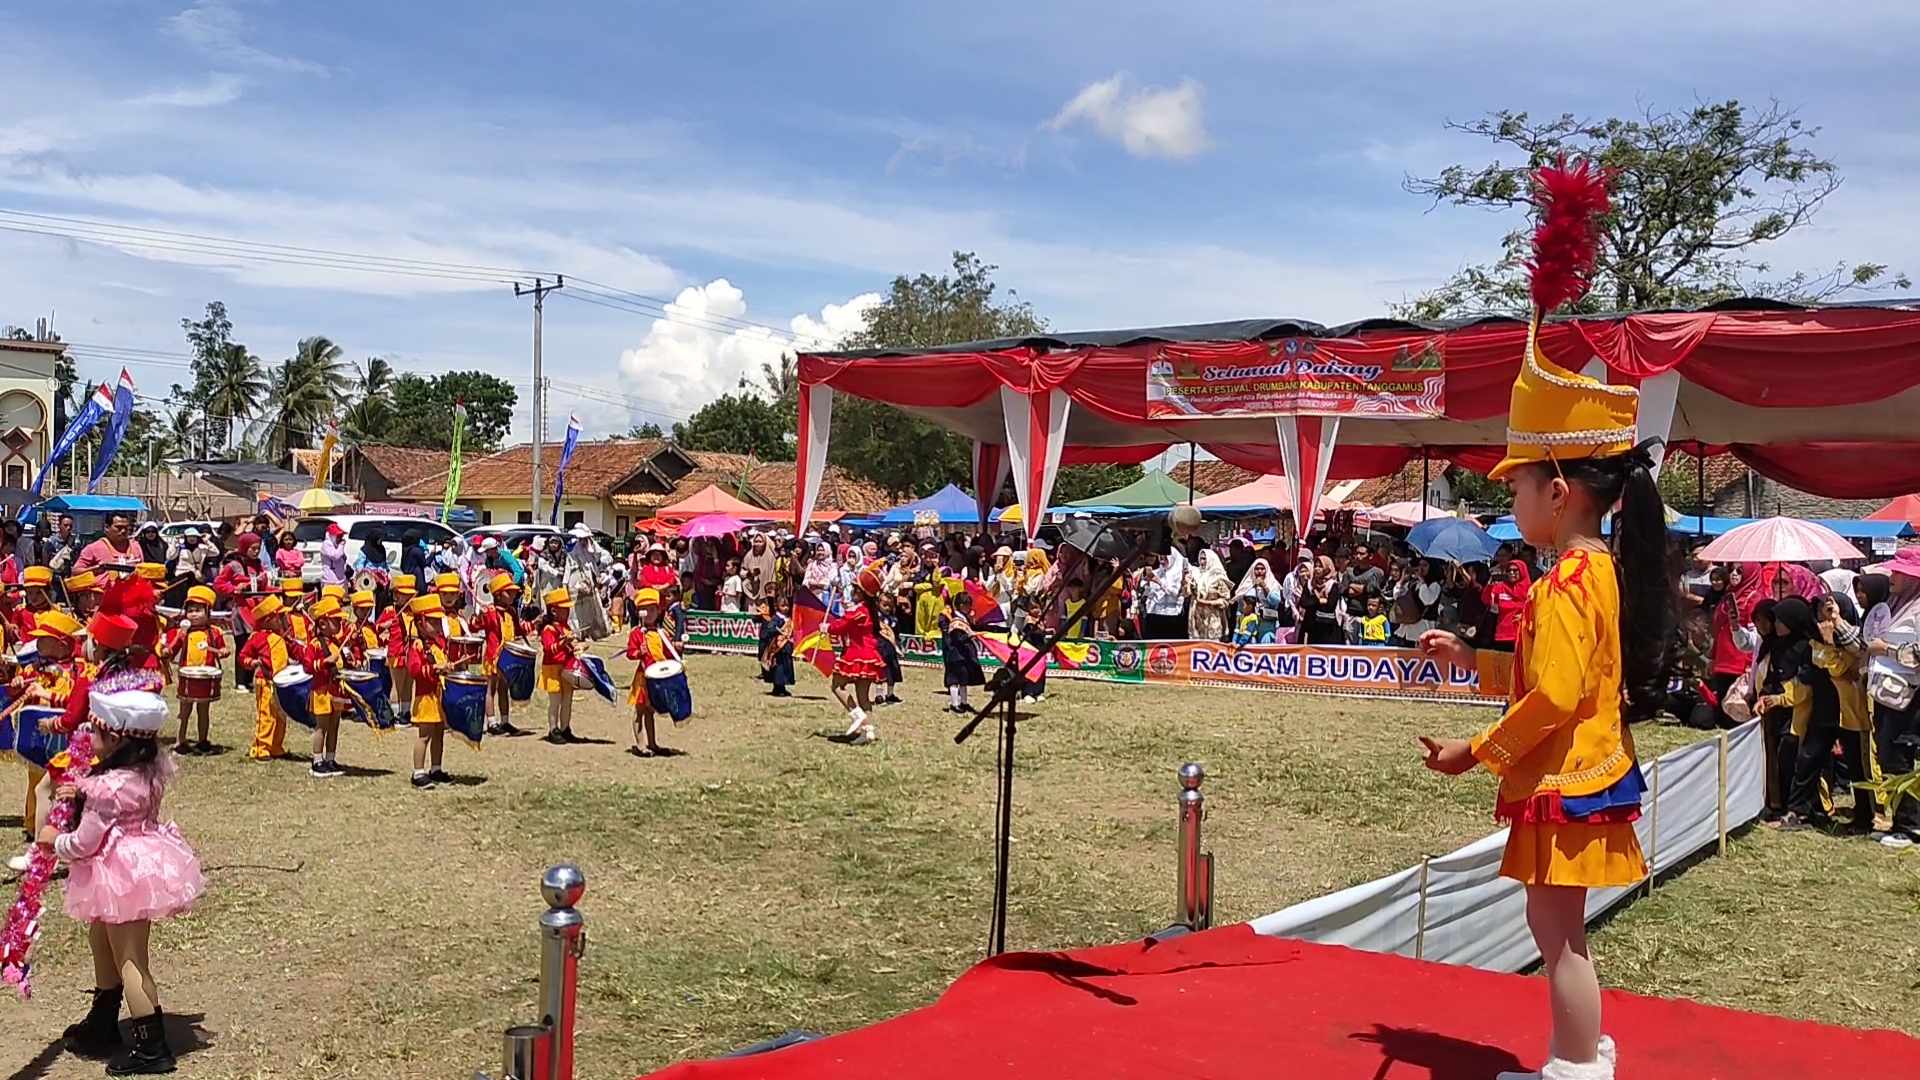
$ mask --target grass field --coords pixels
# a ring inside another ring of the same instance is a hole
[[[527,737],[447,750],[460,784],[422,793],[406,785],[410,733],[347,732],[340,758],[359,775],[315,783],[302,763],[245,761],[249,716],[235,696],[218,706],[215,735],[229,753],[188,760],[167,808],[201,852],[211,886],[200,908],[156,930],[156,966],[167,1008],[194,1026],[183,1070],[198,1077],[438,1077],[497,1069],[500,1028],[533,1012],[539,870],[564,858],[584,867],[589,943],[581,980],[579,1076],[621,1078],[691,1055],[716,1053],[792,1028],[841,1030],[927,1003],[983,952],[990,896],[994,745],[990,731],[956,748],[935,669],[910,670],[905,705],[880,710],[880,743],[854,748],[827,740],[844,722],[810,672],[792,702],[765,699],[748,659],[697,656],[689,665],[700,716],[663,739],[685,755],[645,761],[628,756],[625,709],[582,699],[575,728],[598,742],[557,748]],[[1420,768],[1416,733],[1466,734],[1489,717],[1487,710],[1196,690],[1059,683],[1021,735],[1010,946],[1035,949],[1111,942],[1158,929],[1172,918],[1175,767],[1189,759],[1208,765],[1209,843],[1219,861],[1216,921],[1243,919],[1399,868],[1490,832],[1491,780],[1482,773],[1449,781]],[[1920,1027],[1912,942],[1920,941],[1920,851],[1902,857],[1859,842],[1758,832],[1737,842],[1731,859],[1705,861],[1612,921],[1599,936],[1603,977],[1612,984],[1848,1023]],[[40,946],[36,999],[12,1006],[0,1039],[0,1068],[15,1076],[98,1076],[100,1065],[59,1055],[58,1030],[81,1013],[90,969],[79,929],[56,913]],[[1648,757],[1685,740],[1675,729],[1645,728],[1640,739]]]

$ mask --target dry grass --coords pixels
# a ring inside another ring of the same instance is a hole
[[[859,749],[827,741],[842,724],[817,678],[804,674],[799,701],[767,700],[743,658],[697,657],[690,666],[701,718],[665,738],[686,756],[642,761],[627,756],[624,712],[593,700],[577,708],[577,729],[607,743],[562,749],[525,739],[491,741],[482,753],[449,747],[451,771],[484,781],[418,794],[405,784],[409,736],[348,732],[342,756],[347,765],[390,772],[317,784],[298,763],[249,764],[240,753],[187,761],[169,807],[209,866],[210,894],[197,912],[157,929],[156,962],[169,1008],[198,1021],[197,1048],[181,1066],[195,1077],[436,1077],[496,1068],[499,1029],[531,1015],[535,990],[537,876],[546,863],[571,858],[586,870],[590,946],[583,966],[579,1076],[620,1078],[688,1056],[717,1053],[791,1028],[844,1029],[927,1003],[982,952],[989,903],[994,747],[990,731],[957,748],[933,670],[910,671],[909,704],[881,711],[882,743]],[[1172,917],[1174,768],[1187,759],[1208,764],[1220,921],[1243,919],[1407,865],[1486,833],[1492,785],[1484,774],[1448,781],[1419,768],[1415,733],[1466,734],[1490,715],[1480,709],[1063,683],[1022,729],[1010,942],[1015,948],[1104,944],[1157,929]],[[1916,1003],[1906,945],[1915,927],[1915,888],[1878,849],[1801,836],[1742,841],[1733,860],[1701,866],[1618,920],[1602,936],[1607,976],[1630,986],[1843,1020],[1901,1022]],[[0,1069],[56,1077],[97,1075],[100,1067],[48,1049],[81,1009],[90,971],[78,927],[54,915],[40,951],[39,996],[0,1031]],[[240,747],[252,722],[230,696],[215,717],[219,740]],[[1879,875],[1794,874],[1803,859],[1851,860]],[[1870,1012],[1808,998],[1822,987],[1875,1000]],[[1779,980],[1781,959],[1806,956],[1803,993]],[[1642,737],[1648,754],[1682,742],[1680,733],[1654,728]]]

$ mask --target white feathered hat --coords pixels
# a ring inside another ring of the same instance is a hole
[[[118,735],[136,737],[156,737],[170,715],[166,701],[158,694],[143,690],[126,690],[114,692],[93,692],[89,698],[89,712],[96,727]]]

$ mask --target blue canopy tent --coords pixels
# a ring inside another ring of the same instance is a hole
[[[953,484],[949,484],[935,494],[895,507],[873,516],[872,520],[885,526],[909,526],[923,523],[930,514],[941,524],[977,524],[979,515],[975,497]]]
[[[127,513],[138,519],[148,512],[147,504],[140,498],[129,496],[81,494],[57,495],[40,503],[37,509],[43,517],[47,514],[71,514],[75,520],[75,534],[84,537],[93,537],[104,532],[107,519],[112,513]]]
[[[1857,540],[1902,539],[1920,536],[1910,522],[1834,519],[1807,519],[1834,531],[1843,537]],[[1676,534],[1715,537],[1759,519],[1745,518],[1678,516],[1669,524],[1669,531]],[[1520,535],[1511,515],[1499,519],[1487,530],[1494,539],[1502,541],[1520,540]],[[1603,521],[1603,532],[1610,532],[1611,517]]]

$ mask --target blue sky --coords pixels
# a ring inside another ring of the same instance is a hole
[[[782,348],[767,331],[716,332],[720,316],[827,339],[857,323],[860,304],[895,274],[942,269],[953,248],[976,250],[1058,327],[1118,326],[1285,314],[1332,322],[1367,315],[1492,253],[1509,219],[1426,205],[1400,189],[1401,176],[1489,154],[1442,126],[1499,107],[1605,116],[1729,96],[1796,106],[1849,179],[1812,226],[1769,251],[1782,271],[1871,258],[1920,273],[1911,180],[1920,164],[1920,81],[1911,76],[1920,5],[1872,0],[1843,4],[1643,2],[1566,6],[1591,22],[1556,23],[1552,6],[1479,3],[904,3],[568,4],[70,0],[14,14],[0,94],[0,207],[259,241],[437,261],[557,270],[685,304],[666,320],[555,299],[547,305],[546,372],[556,379],[550,434],[577,410],[593,436],[686,414]],[[527,380],[529,310],[502,288],[311,267],[232,262],[0,231],[0,321],[24,324],[50,312],[71,342],[182,352],[178,321],[217,297],[228,303],[239,339],[276,361],[303,335],[326,333],[355,357],[390,355],[404,371],[480,368]],[[185,374],[162,358],[132,368],[143,389],[158,392]]]

